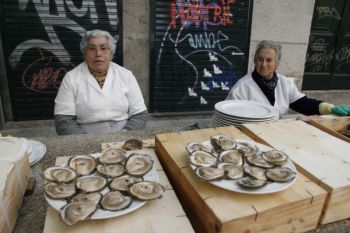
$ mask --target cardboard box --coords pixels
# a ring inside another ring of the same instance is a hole
[[[30,177],[31,171],[28,159],[27,148],[27,140],[22,138],[8,137],[0,137],[0,208],[0,233],[11,233],[15,224],[21,207],[24,194]]]

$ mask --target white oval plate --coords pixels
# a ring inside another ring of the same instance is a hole
[[[32,166],[43,158],[46,152],[46,148],[45,144],[41,143],[42,142],[32,140],[28,140],[28,146],[27,150],[29,157],[29,164]]]
[[[279,114],[278,110],[273,108],[273,107],[256,101],[242,100],[225,100],[227,101],[222,101],[215,104],[215,110],[219,111],[219,112],[227,115],[241,118],[256,119],[261,119],[272,118]]]
[[[240,193],[251,194],[266,194],[278,192],[282,191],[292,186],[296,179],[296,176],[294,179],[288,182],[282,183],[275,182],[266,184],[266,185],[262,187],[257,189],[253,189],[245,188],[237,184],[237,180],[224,179],[216,181],[207,181],[210,183],[218,187],[231,191]],[[258,153],[266,151],[274,150],[270,147],[262,144],[251,141],[239,139],[234,139],[238,142],[245,142],[257,145],[259,149]],[[287,163],[282,167],[287,167],[297,174],[297,171],[292,161],[289,159]],[[209,141],[206,141],[202,143],[209,146],[211,145]],[[195,171],[197,167],[191,164],[191,168]]]
[[[127,208],[123,210],[119,211],[112,211],[100,209],[98,209],[93,213],[89,219],[106,219],[121,216],[127,214],[136,210],[145,205],[147,201],[142,201],[134,199],[132,199],[132,201],[131,205]],[[44,195],[49,205],[58,211],[66,204],[67,204],[67,201],[63,200],[57,200],[49,198],[47,195]],[[149,181],[159,182],[159,177],[157,172],[153,169],[143,176],[143,179]],[[103,194],[109,192],[109,188],[107,187],[100,192]],[[92,154],[95,158],[101,156],[102,154],[103,153],[98,153],[96,154]],[[130,150],[129,153],[127,152],[129,154],[130,154]]]

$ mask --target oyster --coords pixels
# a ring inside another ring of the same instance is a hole
[[[225,174],[225,170],[223,168],[205,167],[199,167],[196,169],[196,173],[199,178],[209,181],[222,179]]]
[[[104,152],[98,159],[100,163],[106,164],[123,163],[126,158],[126,153],[124,150],[120,149],[117,149],[113,148]]]
[[[68,163],[70,167],[74,169],[79,176],[82,176],[91,174],[95,170],[96,166],[96,162],[95,158],[89,155],[77,155],[72,157],[71,157]]]
[[[243,178],[237,181],[238,184],[243,187],[253,189],[259,188],[265,185],[266,183],[267,182],[263,180],[259,180],[248,177],[244,177],[246,178]]]
[[[123,145],[122,144],[122,149],[127,150],[125,151],[134,150],[139,150],[143,148],[143,142],[141,140],[135,139],[130,139],[126,141],[125,141]]]
[[[103,209],[114,211],[122,210],[130,206],[132,200],[130,196],[124,196],[121,192],[117,191],[112,191],[105,194],[100,203]]]
[[[68,167],[63,167],[57,166],[55,167],[50,167],[45,170],[44,175],[45,179],[49,180],[50,181],[54,181],[60,183],[60,182],[64,182],[66,183],[71,181],[75,179],[77,176],[76,172],[72,169]]]
[[[112,180],[109,184],[109,188],[112,190],[126,192],[128,191],[130,185],[134,183],[143,181],[142,178],[130,176],[131,175],[125,175],[120,177],[119,177],[112,179]]]
[[[255,155],[259,150],[259,148],[254,144],[246,142],[238,142],[237,145],[237,149],[241,150],[244,154],[244,156],[248,156]]]
[[[196,151],[203,151],[209,153],[211,153],[211,155],[214,151],[215,150],[211,147],[200,143],[194,142],[190,142],[192,143],[188,143],[186,147],[187,151],[191,154]]]
[[[60,216],[64,223],[68,225],[73,225],[80,221],[86,220],[87,219],[94,213],[97,208],[97,206],[92,202],[73,202],[63,206],[60,212]]]
[[[253,155],[246,157],[246,161],[247,160],[249,164],[259,167],[266,168],[271,168],[275,166],[275,165],[268,162],[262,158],[261,154],[257,154]]]
[[[220,153],[225,150],[227,150],[234,149],[236,146],[236,142],[233,138],[223,135],[218,135],[210,137],[210,140],[211,144],[216,152],[219,153]]]
[[[267,151],[262,153],[262,158],[268,162],[271,163],[278,165],[282,165],[283,164],[288,160],[288,156],[284,152],[276,150],[271,150],[273,151]]]
[[[240,150],[232,149],[230,150],[224,151],[220,153],[219,157],[219,161],[225,163],[230,163],[241,166],[243,165],[243,154]]]
[[[196,151],[192,153],[189,158],[191,163],[196,166],[199,167],[208,167],[213,166],[216,164],[217,160],[213,155],[203,151]]]
[[[91,202],[95,204],[97,206],[102,198],[102,194],[98,192],[93,192],[91,193],[81,193],[76,195],[71,198],[70,202]]]
[[[72,196],[76,193],[76,189],[74,183],[59,183],[52,182],[45,184],[43,188],[46,195],[53,199],[63,199],[68,198]]]
[[[125,171],[125,167],[123,165],[119,164],[105,164],[103,165],[101,164],[97,166],[97,172],[105,176],[115,178],[113,177],[117,177],[123,175]]]
[[[129,188],[129,193],[134,197],[141,200],[150,200],[162,197],[162,195],[165,190],[159,183],[150,181],[141,181],[143,182],[139,182],[132,184]]]
[[[226,172],[226,177],[230,179],[237,179],[242,178],[244,174],[243,171],[243,167],[236,165],[235,165],[231,163],[220,163],[216,166],[219,168],[221,168],[225,170]]]
[[[266,173],[267,178],[273,181],[280,182],[287,182],[295,178],[297,174],[290,169],[286,167],[281,167],[279,168],[268,169]]]
[[[80,190],[87,193],[92,192],[96,192],[101,190],[106,186],[107,182],[107,180],[103,177],[96,175],[90,175],[88,176],[83,176],[78,178],[76,182],[76,187]]]
[[[147,154],[133,153],[127,159],[125,166],[126,170],[129,175],[136,176],[142,176],[151,170],[153,166],[153,161],[150,156],[150,155]]]
[[[266,171],[265,169],[253,166],[246,166],[248,167],[244,167],[244,172],[255,179],[261,180],[265,180],[265,181],[267,180],[266,175],[265,176]]]

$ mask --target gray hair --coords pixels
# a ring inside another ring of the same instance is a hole
[[[264,41],[259,42],[256,48],[256,51],[254,57],[254,62],[257,62],[258,54],[262,49],[273,49],[275,51],[276,55],[277,64],[278,63],[279,63],[281,59],[281,45],[276,42],[271,41],[267,40],[262,40]]]
[[[105,37],[107,40],[109,44],[109,46],[111,53],[112,58],[115,54],[117,41],[108,31],[106,31],[95,29],[96,30],[86,31],[80,43],[80,49],[85,59],[87,52],[88,42],[91,37]]]

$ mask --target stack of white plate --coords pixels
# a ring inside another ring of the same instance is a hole
[[[254,101],[244,100],[228,100],[216,103],[215,105],[215,111],[212,120],[212,126],[215,127],[229,126],[231,125],[239,127],[243,124],[248,123],[253,123],[264,122],[275,121],[279,119],[279,114],[278,110],[269,105],[262,103]]]
[[[32,166],[43,158],[46,152],[46,146],[42,143],[38,141],[30,140],[28,140],[28,146],[27,150],[29,157],[29,164]]]

